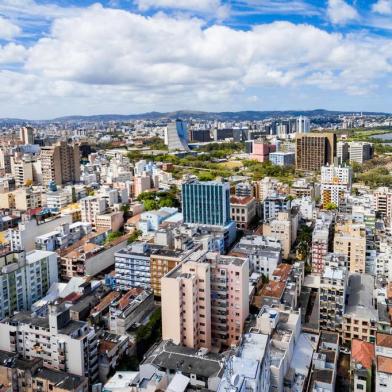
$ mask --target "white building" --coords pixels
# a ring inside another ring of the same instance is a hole
[[[346,199],[351,190],[352,180],[352,171],[351,167],[347,166],[339,166],[332,165],[328,166],[323,166],[321,169],[321,194],[322,202],[325,207],[328,203],[332,203],[338,206]]]
[[[25,358],[41,358],[45,366],[55,369],[86,377],[93,383],[97,381],[98,375],[98,341],[94,329],[85,322],[71,320],[69,313],[64,304],[49,304],[49,317],[37,317],[29,312],[20,312],[9,318],[3,320],[0,324],[0,349],[5,351],[18,353]]]
[[[80,200],[82,220],[84,222],[88,222],[95,226],[96,222],[96,216],[102,214],[106,211],[107,207],[107,203],[105,199],[100,197],[92,196],[87,197]]]
[[[297,118],[297,132],[300,133],[306,133],[310,132],[310,119],[304,116],[301,116]]]

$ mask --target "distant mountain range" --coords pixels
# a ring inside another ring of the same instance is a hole
[[[231,121],[252,121],[263,120],[268,118],[297,117],[301,115],[309,117],[314,119],[319,118],[335,118],[341,115],[347,115],[358,114],[361,112],[343,111],[332,111],[321,109],[314,110],[261,111],[218,112],[188,111],[184,110],[164,113],[160,112],[151,112],[139,114],[122,115],[114,114],[110,114],[83,116],[74,115],[61,117],[50,120],[45,120],[37,121],[23,119],[7,118],[0,119],[0,124],[13,124],[17,125],[21,124],[32,123],[74,122],[104,122],[113,121],[148,120],[173,119],[179,118],[186,119],[212,120]],[[363,115],[388,115],[391,113],[373,112],[363,112]]]

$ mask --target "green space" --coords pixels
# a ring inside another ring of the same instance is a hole
[[[177,195],[177,191],[176,187],[172,187],[169,191],[147,191],[140,194],[137,198],[138,201],[142,202],[144,207],[145,211],[149,211],[158,209],[164,207],[179,207],[180,204]]]

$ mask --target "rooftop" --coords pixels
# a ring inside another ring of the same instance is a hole
[[[375,349],[374,344],[363,341],[357,339],[353,339],[351,347],[351,359],[356,362],[360,364],[367,369],[371,369],[372,364],[375,358]]]
[[[385,333],[377,332],[376,339],[376,345],[379,346],[385,347],[392,348],[392,335]]]
[[[77,389],[81,385],[85,383],[87,384],[87,380],[85,377],[81,377],[73,374],[63,372],[45,368],[40,368],[35,375],[36,377],[47,380],[58,388],[64,390],[73,390]]]
[[[392,374],[392,358],[388,357],[380,356],[381,355],[377,356],[377,371],[380,372],[391,374]]]

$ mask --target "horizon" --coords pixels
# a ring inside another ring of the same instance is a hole
[[[392,0],[179,0],[68,0],[1,0],[0,8],[0,118],[52,119],[71,115],[86,116],[102,113],[118,113],[171,112],[182,106],[194,107],[197,111],[215,112],[232,111],[286,111],[288,107],[325,108],[332,111],[362,112],[389,112],[392,105]]]

